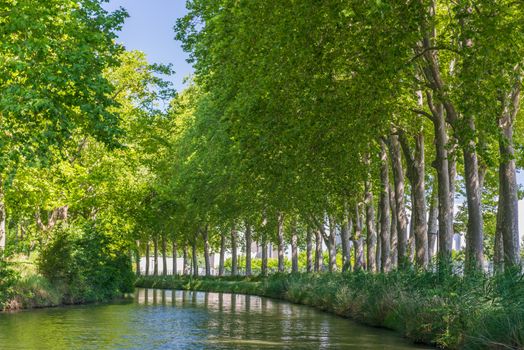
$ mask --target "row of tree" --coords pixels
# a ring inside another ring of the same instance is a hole
[[[179,126],[172,141],[172,160],[163,176],[167,198],[174,198],[173,234],[207,255],[210,245],[222,250],[227,235],[234,255],[238,241],[235,234],[241,225],[248,244],[254,238],[264,247],[271,241],[278,245],[281,271],[285,246],[311,247],[311,236],[321,235],[330,253],[330,269],[336,268],[336,232],[340,232],[345,267],[384,271],[413,264],[425,270],[436,253],[441,271],[451,271],[453,234],[463,234],[466,239],[464,266],[469,271],[481,270],[492,259],[498,269],[520,266],[516,165],[522,161],[522,126],[519,121],[524,41],[522,3],[510,1],[414,1],[402,3],[394,1],[293,1],[289,2],[188,0],[189,14],[177,21],[176,34],[190,54],[196,71],[193,85],[174,101],[171,112]],[[356,250],[350,259],[349,240]],[[291,233],[286,241],[284,231],[286,225]]]
[[[185,272],[203,256],[206,273],[211,271],[210,252],[220,252],[219,272],[224,273],[226,250],[232,252],[231,273],[238,273],[240,246],[244,246],[246,272],[250,273],[252,242],[261,247],[261,271],[268,272],[268,244],[277,246],[279,271],[285,270],[284,250],[291,245],[292,270],[298,270],[298,250],[306,251],[306,270],[320,267],[322,243],[328,248],[328,269],[384,271],[413,265],[424,270],[435,260],[443,273],[451,272],[453,234],[466,236],[464,265],[468,271],[481,270],[490,259],[498,270],[520,266],[517,169],[523,160],[523,132],[519,117],[524,49],[524,4],[512,1],[321,1],[274,2],[259,0],[187,0],[188,14],[175,23],[176,36],[190,54],[196,72],[189,87],[177,96],[157,73],[170,74],[170,68],[148,64],[140,52],[126,52],[113,40],[126,12],[107,13],[96,0],[69,1],[53,0],[44,5],[22,0],[0,2],[1,30],[0,88],[1,146],[0,246],[15,251],[31,252],[51,239],[57,222],[95,221],[134,251],[137,264],[141,255],[160,255],[186,256]],[[337,265],[337,250],[343,261]]]

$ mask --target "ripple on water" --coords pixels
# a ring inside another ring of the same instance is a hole
[[[0,314],[0,350],[63,349],[262,349],[379,349],[392,350],[427,349],[411,345],[392,332],[361,326],[349,320],[318,311],[312,308],[260,297],[222,293],[211,293],[146,289],[137,289],[133,302],[102,305],[68,307],[21,312],[12,314]]]

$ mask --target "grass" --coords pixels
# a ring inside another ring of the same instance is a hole
[[[68,284],[59,280],[53,283],[38,271],[35,257],[29,258],[23,255],[12,257],[8,265],[3,266],[4,275],[9,270],[9,285],[0,289],[0,311],[14,311],[22,309],[26,309],[52,307],[63,305],[92,303],[109,301],[122,296],[123,292],[114,289],[112,284],[102,281],[97,284],[96,288],[86,283],[84,278],[77,279],[72,283]],[[2,287],[2,274],[0,274],[0,287]],[[130,287],[131,287],[134,279],[130,280]]]
[[[33,259],[26,258],[25,256],[17,256],[10,265],[10,268],[13,272],[14,278],[11,289],[9,292],[9,297],[3,304],[3,309],[7,311],[14,311],[20,309],[37,308],[57,306],[62,304],[63,292],[62,288],[53,285],[44,277],[37,272],[36,265]]]
[[[429,272],[405,271],[386,274],[350,273],[294,274],[277,274],[266,277],[175,277],[140,277],[135,285],[139,287],[241,293],[282,299],[296,303],[308,305],[346,317],[368,325],[392,329],[415,342],[435,345],[442,348],[457,349],[524,349],[524,282],[521,274],[509,274],[493,277],[481,275],[464,277],[458,276],[442,276]]]

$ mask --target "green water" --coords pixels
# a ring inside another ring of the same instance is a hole
[[[392,350],[409,349],[422,349],[426,347],[411,345],[392,332],[361,326],[351,321],[307,307],[260,297],[228,294],[145,289],[137,289],[134,298],[124,302],[102,305],[79,306],[27,311],[9,314],[0,314],[0,349],[154,349],[388,349]]]

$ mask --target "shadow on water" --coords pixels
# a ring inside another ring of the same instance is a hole
[[[392,332],[361,326],[349,320],[318,311],[312,308],[255,296],[215,293],[146,289],[137,289],[134,295],[134,301],[104,305],[84,306],[28,311],[12,314],[0,314],[0,349],[7,349],[387,349],[391,350],[410,349],[426,349],[426,347],[412,345]]]

